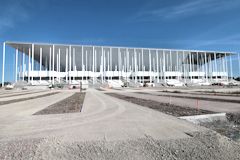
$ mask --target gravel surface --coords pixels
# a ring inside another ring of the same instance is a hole
[[[23,98],[16,99],[5,101],[0,101],[0,105],[4,105],[12,103],[20,102],[23,101],[30,100],[38,98],[40,98],[50,96],[58,93],[60,92],[51,92],[53,93],[49,93],[41,95],[31,97]]]
[[[81,112],[83,103],[84,102],[85,94],[86,93],[81,93],[77,92],[79,93],[75,93],[71,96],[67,98],[52,105],[51,105],[44,109],[33,114],[36,115],[53,114],[70,113],[77,112]]]
[[[171,95],[171,92],[169,95],[165,95],[161,94],[159,95],[143,92],[137,92],[135,93],[142,94],[146,94],[158,96],[169,97],[169,96],[177,98],[185,98],[190,99],[203,100],[210,101],[225,102],[236,103],[240,103],[240,98],[239,100],[235,99],[229,99],[213,98],[214,97],[209,98],[207,97],[193,96],[195,94],[191,94],[191,96],[187,96],[187,94],[183,95],[182,95],[178,93],[176,93],[180,95]]]
[[[231,122],[235,122],[233,123],[240,125],[240,113],[226,113],[226,115],[227,119]]]
[[[222,121],[218,120],[219,121],[214,121],[210,122],[200,123],[200,125],[211,129],[219,133],[236,141],[239,141],[240,143],[240,125],[238,125],[233,122],[226,121]]]
[[[188,107],[177,106],[177,105],[167,103],[163,103],[150,100],[143,99],[134,97],[126,96],[114,93],[104,93],[106,94],[120,99],[125,100],[132,103],[147,107],[154,109],[167,114],[179,117],[182,116],[203,115],[201,114],[211,114],[215,113],[215,112],[199,109],[195,109]]]
[[[214,159],[221,160],[240,159],[240,144],[220,135],[213,131],[209,131],[202,133],[198,133],[189,134],[189,138],[165,141],[153,139],[152,137],[147,136],[143,138],[132,140],[110,141],[103,140],[101,141],[87,141],[83,142],[79,141],[69,142],[63,141],[59,138],[54,137],[50,138],[7,141],[0,141],[0,159],[26,160],[31,159],[40,159],[44,160],[53,159],[105,159],[113,160],[112,159],[118,160],[127,159],[149,159],[147,160],[156,159],[178,159],[182,160],[184,159],[188,160],[197,159]]]

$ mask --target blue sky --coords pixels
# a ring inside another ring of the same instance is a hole
[[[47,0],[0,0],[0,35],[1,49],[3,41],[23,41],[44,42],[63,43],[86,44],[107,45],[124,46],[187,49],[215,50],[240,52],[240,0],[141,0]],[[6,67],[9,71],[6,75],[6,80],[13,80],[14,76],[14,64],[10,60],[14,57],[12,52],[7,55]],[[238,74],[237,60],[234,60],[234,75]],[[2,48],[1,51],[0,62],[2,62]],[[1,71],[3,66],[0,66]]]

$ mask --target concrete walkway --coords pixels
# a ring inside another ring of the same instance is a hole
[[[121,100],[106,95],[99,91],[89,89],[86,94],[82,112],[80,113],[45,115],[31,115],[34,113],[52,104],[73,94],[72,92],[65,92],[47,97],[6,105],[0,106],[0,141],[4,139],[29,138],[59,137],[65,141],[78,141],[101,140],[105,139],[109,141],[114,140],[132,139],[150,136],[156,139],[160,139],[165,140],[170,139],[185,138],[190,137],[184,132],[202,131],[206,129],[190,123],[162,113]]]

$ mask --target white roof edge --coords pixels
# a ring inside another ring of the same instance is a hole
[[[21,45],[21,44],[26,45],[30,45],[34,44],[39,45],[48,45],[65,46],[78,46],[91,47],[95,46],[93,47],[104,47],[109,48],[109,47],[113,48],[117,48],[132,49],[138,49],[153,50],[157,50],[174,51],[191,52],[209,52],[214,53],[214,52],[218,53],[237,54],[237,52],[217,51],[201,50],[194,50],[188,49],[190,50],[182,49],[174,49],[158,48],[149,48],[143,47],[145,48],[137,47],[130,47],[116,46],[112,46],[96,45],[89,45],[73,44],[68,44],[54,43],[50,43],[34,42],[25,42],[9,41],[5,41],[5,44],[8,45],[14,44]]]

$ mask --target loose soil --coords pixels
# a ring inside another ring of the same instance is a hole
[[[75,93],[71,96],[67,98],[52,105],[51,105],[44,109],[33,114],[36,115],[55,114],[69,113],[80,112],[81,112],[83,103],[84,102],[85,94],[86,93],[81,93],[77,92],[79,93]]]
[[[44,160],[53,159],[70,159],[74,160],[81,159],[104,160],[102,159],[115,160],[142,159],[153,160],[157,159],[172,160],[191,160],[193,159],[198,160],[202,159],[231,160],[240,159],[240,144],[220,135],[213,131],[204,132],[187,133],[191,138],[163,141],[165,140],[156,140],[149,136],[137,139],[128,140],[110,141],[103,140],[95,141],[87,141],[83,142],[79,141],[67,141],[61,140],[61,137],[55,137],[32,139],[23,139],[8,141],[0,141],[0,159],[22,160],[29,159],[40,159]]]
[[[200,123],[200,125],[211,129],[219,133],[236,141],[239,141],[240,143],[240,125],[235,124],[234,122],[228,121],[229,120],[223,121],[218,120],[216,121],[210,122]]]
[[[211,114],[215,113],[215,112],[199,109],[198,110],[193,108],[180,106],[174,105],[175,104],[163,103],[159,102],[145,99],[138,98],[122,95],[114,93],[104,93],[106,94],[123,100],[136,104],[147,107],[153,109],[157,110],[164,113],[178,117],[183,116],[201,115],[204,114]]]
[[[0,101],[0,105],[6,105],[7,104],[19,102],[28,100],[32,100],[33,99],[45,97],[57,94],[60,92],[51,92],[53,93],[49,93],[41,95],[31,97],[23,98],[16,99],[5,101]]]
[[[169,97],[172,96],[170,97],[181,98],[193,99],[200,100],[212,101],[223,102],[236,103],[240,103],[240,100],[235,100],[225,99],[215,98],[199,97],[190,96],[176,95],[170,95],[172,94],[166,95],[160,95],[154,94],[143,92],[136,92],[134,93],[143,94],[147,94],[152,95],[165,97]],[[173,91],[172,93],[174,93]]]

